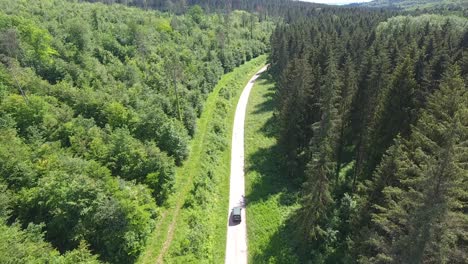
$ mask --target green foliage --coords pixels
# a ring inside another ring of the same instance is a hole
[[[187,13],[195,23],[200,24],[202,21],[203,14],[203,10],[200,6],[196,5],[194,5],[189,9]]]
[[[309,162],[306,166],[305,174],[306,178],[304,185],[304,189],[301,225],[306,241],[311,241],[316,249],[320,246],[320,240],[329,240],[333,232],[329,226],[329,218],[330,214],[329,210],[333,205],[333,201],[330,190],[333,179],[335,175],[334,170],[336,166],[333,161],[336,138],[335,138],[337,127],[337,108],[338,99],[337,92],[340,87],[339,80],[337,75],[336,63],[331,55],[327,63],[326,71],[323,84],[320,89],[319,107],[321,119],[312,125],[314,136],[310,144],[311,158]]]
[[[170,158],[156,146],[150,143],[143,144],[139,141],[131,136],[130,132],[126,129],[116,129],[110,136],[107,150],[104,157],[102,157],[102,161],[111,170],[113,174],[118,175],[126,179],[132,180],[134,179],[140,182],[147,183],[153,190],[156,198],[159,203],[163,202],[172,189],[174,173],[174,161]]]
[[[440,89],[429,97],[427,106],[413,130],[410,138],[402,143],[403,148],[396,146],[398,151],[389,152],[380,169],[375,176],[378,182],[382,182],[382,178],[387,179],[383,189],[377,185],[373,192],[380,192],[384,199],[373,205],[375,212],[372,216],[373,229],[368,243],[373,250],[363,256],[362,261],[410,262],[464,263],[467,257],[461,252],[466,251],[463,235],[464,229],[458,224],[466,222],[463,203],[466,195],[465,181],[466,177],[466,147],[464,143],[468,137],[466,120],[468,100],[465,85],[459,75],[459,70],[453,66],[448,71],[441,83]],[[392,171],[388,172],[388,161],[399,160],[390,167]],[[389,172],[393,179],[388,181]]]
[[[2,30],[9,29],[14,29],[18,34],[9,35],[14,38],[8,39],[10,45],[6,46],[4,41],[3,49],[11,55],[16,55],[20,52],[24,54],[21,60],[25,63],[35,63],[36,67],[40,65],[37,63],[47,64],[51,63],[51,56],[58,54],[52,46],[52,37],[48,31],[38,26],[32,21],[24,17],[19,16],[5,15],[4,13],[0,13],[0,27]],[[19,46],[11,41],[20,41]],[[10,48],[21,49],[21,51],[14,51]],[[19,37],[19,40],[14,39]]]
[[[125,106],[118,102],[110,102],[104,106],[104,109],[102,110],[102,114],[105,119],[107,124],[109,124],[112,128],[116,128],[126,126],[128,126],[130,116],[129,112]]]
[[[304,261],[310,259],[318,263],[465,263],[466,240],[461,234],[466,232],[465,194],[463,190],[466,179],[466,141],[466,106],[466,72],[464,55],[466,51],[467,19],[455,16],[428,15],[391,17],[393,12],[329,8],[293,19],[291,23],[278,26],[272,37],[271,65],[278,84],[277,98],[280,129],[279,143],[284,149],[284,163],[290,172],[284,176],[303,184],[301,207],[292,219],[297,225],[298,252]]]
[[[375,0],[370,2],[362,3],[359,5],[380,8],[386,7],[389,8],[400,8],[409,10],[420,9],[448,8],[453,9],[462,8],[466,8],[466,3],[461,0]]]
[[[196,120],[201,114],[207,97],[223,74],[246,61],[266,52],[273,22],[269,20],[255,20],[251,29],[237,26],[241,13],[233,12],[224,16],[206,13],[199,7],[194,7],[185,14],[162,13],[117,5],[92,4],[79,1],[12,1],[0,0],[0,197],[0,214],[5,232],[18,233],[19,243],[11,248],[5,246],[0,249],[0,256],[10,255],[12,248],[23,245],[26,254],[35,247],[44,248],[44,259],[60,263],[95,261],[97,257],[90,257],[90,252],[109,263],[133,263],[145,246],[146,239],[155,227],[159,206],[165,205],[170,194],[174,191],[176,166],[181,166],[188,157],[190,140],[197,133]],[[35,223],[37,246],[20,237],[30,233],[24,229],[31,223]],[[221,61],[224,52],[232,54],[224,67]],[[227,142],[216,139],[216,149],[221,149]],[[29,262],[19,257],[12,262]],[[38,262],[42,263],[42,256],[37,255]],[[182,177],[177,180],[183,182],[187,178]],[[12,227],[7,224],[18,222]]]
[[[85,240],[103,259],[117,263],[125,263],[137,257],[139,252],[144,245],[145,237],[151,232],[156,214],[156,207],[152,201],[151,192],[144,186],[127,182],[110,177],[110,172],[96,163],[68,157],[63,157],[54,153],[50,153],[40,159],[41,170],[45,173],[33,188],[23,189],[19,192],[13,215],[16,215],[21,222],[45,223],[46,238],[62,251],[69,250],[79,247],[80,241]]]
[[[429,27],[433,30],[442,30],[445,24],[450,23],[450,27],[455,31],[463,31],[468,25],[468,21],[463,18],[455,16],[445,16],[433,14],[425,14],[418,16],[396,16],[391,18],[384,22],[380,23],[376,29],[376,32],[381,38],[388,39],[397,34],[401,34],[401,30],[408,30],[412,31],[420,29],[420,28]]]
[[[26,135],[28,127],[41,124],[44,120],[44,117],[49,110],[50,106],[45,102],[43,98],[35,96],[28,98],[26,98],[16,94],[11,94],[3,100],[1,107],[1,111],[3,115],[10,115],[16,122],[16,126],[18,130],[21,135]]]
[[[99,263],[96,256],[92,256],[85,243],[81,243],[77,249],[68,252],[62,256],[49,244],[43,240],[43,235],[41,232],[41,226],[30,224],[24,231],[16,224],[9,226],[1,218],[0,227],[0,232],[2,239],[0,242],[0,250],[2,253],[0,256],[0,263],[51,263],[49,262],[69,264],[76,263],[94,264]]]
[[[189,138],[186,131],[181,123],[176,121],[168,121],[163,124],[158,131],[158,142],[161,142],[160,145],[162,149],[167,151],[171,155],[175,158],[177,164],[180,165],[182,161],[186,159],[188,155],[188,142]]]
[[[0,183],[0,218],[4,219],[10,216],[12,204],[13,204],[13,197],[11,193],[11,191],[9,191],[7,187],[4,183]]]
[[[76,52],[82,52],[86,51],[89,47],[91,41],[89,24],[83,23],[77,19],[71,19],[73,20],[68,20],[66,26],[65,24],[66,30],[65,41],[73,45],[77,50]]]
[[[31,160],[32,157],[30,148],[24,144],[16,135],[15,131],[11,129],[5,130],[2,129],[0,135],[0,170],[2,177],[2,182],[5,182],[10,189],[17,190],[21,189],[23,187],[28,187],[33,186],[37,178],[37,171],[35,171]]]
[[[289,220],[299,206],[298,196],[299,186],[284,176],[287,170],[278,162],[283,154],[281,149],[277,144],[277,135],[279,126],[278,119],[274,112],[276,104],[274,97],[275,85],[268,73],[264,73],[255,83],[250,96],[246,115],[245,132],[245,164],[246,198],[247,203],[246,212],[248,221],[247,230],[249,263],[301,263],[294,249],[298,244],[293,231],[298,228],[295,222]]]
[[[197,124],[198,129],[191,144],[191,151],[187,161],[183,166],[177,169],[176,178],[183,181],[176,181],[175,191],[168,201],[172,205],[164,214],[175,217],[167,217],[160,222],[161,227],[150,240],[145,254],[140,257],[140,263],[152,263],[161,253],[165,243],[171,243],[169,250],[161,255],[166,263],[195,262],[199,263],[220,262],[224,261],[226,222],[226,209],[228,205],[230,148],[228,138],[232,130],[232,122],[234,117],[235,105],[242,89],[251,77],[265,62],[267,56],[261,56],[236,69],[222,78],[208,99],[205,108]],[[176,218],[174,237],[167,237],[167,230]]]

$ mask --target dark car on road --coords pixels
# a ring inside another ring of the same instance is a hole
[[[232,210],[232,220],[235,222],[241,222],[241,212],[242,208],[240,207],[234,207]]]

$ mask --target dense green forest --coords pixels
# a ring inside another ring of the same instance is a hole
[[[283,161],[289,172],[284,177],[301,185],[300,207],[290,221],[294,226],[298,254],[304,259],[318,263],[466,263],[468,259],[467,217],[468,147],[468,19],[456,16],[427,15],[413,16],[395,16],[391,12],[360,9],[324,9],[311,12],[306,16],[299,16],[291,23],[278,26],[272,37],[271,67],[278,84],[276,98],[278,106],[277,117],[280,128],[280,141],[285,157]]]
[[[361,3],[356,5],[364,6],[382,8],[384,7],[389,8],[417,9],[432,8],[430,9],[436,8],[459,9],[463,7],[466,8],[468,7],[467,1],[459,0],[372,0],[374,1]]]
[[[97,262],[96,255],[100,260],[115,263],[131,263],[137,258],[154,226],[160,210],[173,186],[175,167],[183,163],[189,153],[188,143],[196,130],[196,120],[203,109],[204,102],[222,74],[267,51],[272,22],[243,11],[234,11],[228,14],[207,14],[198,6],[190,7],[183,16],[116,5],[91,4],[60,0],[36,1],[13,1],[1,0],[0,5],[0,165],[0,263],[24,263],[30,261],[76,263],[80,261]]]
[[[313,4],[304,2],[291,0],[85,0],[89,2],[100,2],[108,4],[113,4],[117,3],[130,6],[135,6],[146,9],[155,9],[163,11],[167,11],[177,13],[183,13],[192,6],[195,5],[201,6],[205,10],[209,12],[216,12],[227,13],[236,10],[244,10],[257,13],[261,19],[268,16],[282,16],[292,9],[299,10],[303,8],[309,8]]]
[[[289,231],[271,244],[288,249],[266,254],[284,254],[271,262],[330,263],[468,263],[468,22],[465,2],[457,0],[433,1],[379,1],[345,7],[335,7],[285,0],[68,0],[16,1],[0,0],[0,238],[0,263],[133,263],[138,260],[153,262],[162,249],[157,247],[141,255],[147,244],[162,247],[170,239],[162,257],[169,262],[215,262],[223,259],[226,203],[228,187],[230,124],[240,90],[256,69],[264,64],[268,52],[270,65],[268,83],[273,95],[271,119],[279,137],[273,157],[255,153],[273,164],[280,184],[290,207],[286,223],[278,222]],[[259,200],[271,185],[250,190]],[[197,123],[203,112],[201,129],[207,133],[197,137]],[[193,141],[195,152],[187,162]],[[167,216],[160,227],[155,223]],[[268,234],[275,233],[272,223]]]

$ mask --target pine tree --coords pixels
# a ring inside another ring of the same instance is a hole
[[[376,213],[371,216],[374,228],[368,240],[369,244],[374,246],[371,251],[371,256],[363,256],[360,262],[399,263],[464,263],[468,262],[466,233],[468,229],[466,198],[468,194],[467,174],[468,132],[468,92],[456,66],[447,71],[438,91],[429,97],[427,109],[422,113],[408,140],[404,140],[404,149],[396,158],[405,163],[396,163],[393,168],[395,180],[383,189],[384,203],[375,205]],[[376,174],[374,181],[385,178],[386,157]],[[408,157],[407,161],[401,157]]]
[[[415,100],[414,94],[417,87],[416,81],[414,79],[413,62],[410,57],[406,57],[404,61],[397,67],[393,75],[388,91],[382,91],[383,95],[381,101],[382,106],[378,110],[375,127],[371,135],[371,139],[369,145],[369,157],[366,163],[366,167],[365,174],[370,175],[377,165],[386,149],[390,146],[395,137],[400,134],[404,137],[408,136],[410,128],[416,117]]]
[[[357,89],[357,80],[353,62],[351,58],[347,55],[343,69],[342,84],[340,94],[341,100],[338,109],[338,113],[341,119],[338,130],[337,152],[336,155],[336,183],[338,180],[339,172],[341,168],[343,160],[345,144],[346,144],[345,139],[347,133],[350,129],[350,122],[349,122],[352,99]]]
[[[379,104],[383,99],[381,95],[386,89],[388,82],[389,61],[381,45],[377,44],[371,50],[367,52],[360,79],[362,79],[358,86],[358,89],[353,100],[351,112],[351,131],[352,139],[350,140],[355,147],[356,162],[353,183],[353,190],[359,178],[367,178],[368,174],[366,170],[366,166],[370,153],[369,149],[371,132],[370,128],[374,126],[376,118],[375,112]]]
[[[306,170],[306,181],[304,184],[304,193],[300,215],[301,221],[300,225],[306,237],[305,240],[312,244],[317,248],[325,248],[327,237],[332,236],[334,231],[330,229],[329,221],[330,211],[333,200],[331,194],[331,181],[335,174],[336,165],[334,161],[336,151],[337,125],[339,121],[337,109],[336,109],[339,97],[338,94],[340,86],[336,65],[333,55],[330,55],[326,69],[326,75],[323,83],[321,87],[320,100],[320,107],[321,119],[312,125],[314,133],[310,146],[311,159],[307,165]]]
[[[404,149],[404,145],[401,138],[397,137],[395,140],[394,145],[389,148],[383,157],[382,161],[376,169],[372,179],[366,181],[358,187],[360,198],[360,208],[355,220],[355,226],[360,227],[355,230],[355,235],[354,240],[358,242],[354,249],[354,254],[360,256],[360,262],[365,263],[371,263],[367,257],[371,256],[377,252],[386,252],[388,246],[376,230],[369,230],[368,226],[372,224],[372,220],[377,221],[371,217],[380,210],[384,210],[383,206],[386,200],[382,193],[385,188],[400,187],[399,179],[402,175],[398,172],[410,163],[407,153]]]
[[[304,115],[305,110],[304,105],[306,87],[309,85],[310,67],[304,59],[292,61],[288,66],[283,77],[280,81],[278,94],[279,102],[279,121],[281,122],[280,141],[286,152],[286,160],[288,167],[290,176],[297,176],[298,172],[302,176],[301,158],[299,154],[303,152],[304,145],[309,141],[304,139],[307,127],[303,125]]]

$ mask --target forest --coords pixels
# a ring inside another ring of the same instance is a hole
[[[270,259],[268,263],[284,263],[294,259],[301,263],[468,263],[468,13],[463,1],[454,0],[434,1],[374,1],[365,4],[337,7],[287,0],[66,0],[18,1],[0,0],[0,238],[0,263],[138,263],[147,246],[167,241],[147,241],[158,229],[157,221],[169,214],[170,199],[179,199],[181,217],[165,220],[178,226],[173,243],[166,256],[169,263],[211,263],[223,259],[225,223],[222,196],[227,190],[222,182],[229,177],[229,140],[236,99],[245,83],[268,56],[274,104],[273,117],[279,155],[263,157],[278,165],[281,176],[298,190],[284,189],[293,212],[283,225],[292,241],[275,241],[281,245],[288,242],[295,255]],[[206,134],[199,137],[195,154],[191,148],[199,129],[197,125],[207,107],[214,120],[202,120]],[[189,182],[182,192],[175,187],[183,181]],[[176,171],[195,174],[193,179]]]
[[[284,153],[284,161],[288,179],[300,185],[300,207],[290,219],[295,229],[298,253],[303,259],[318,263],[462,263],[468,262],[467,214],[468,144],[468,21],[465,17],[431,14],[404,16],[361,9],[332,10],[314,10],[305,16],[297,16],[294,22],[277,27],[272,38],[271,65],[277,84],[276,98],[278,106],[279,140]]]
[[[200,6],[208,12],[226,13],[235,10],[243,10],[257,13],[259,17],[276,16],[282,16],[292,9],[297,10],[304,8],[309,8],[315,4],[298,1],[288,0],[187,0],[109,0],[83,0],[90,2],[101,2],[107,4],[121,4],[129,6],[135,6],[146,9],[154,9],[162,11],[167,11],[177,13],[185,13],[191,6],[196,5]]]
[[[444,8],[455,10],[461,10],[467,7],[463,0],[389,0],[391,1],[385,0],[375,0],[375,1],[359,3],[358,5],[372,7],[378,7],[401,8],[409,10],[422,9],[430,9],[427,11],[431,12],[435,9]]]
[[[198,6],[190,8],[183,16],[116,5],[90,4],[59,0],[37,1],[1,1],[0,5],[0,227],[0,263],[16,263],[28,260],[74,263],[82,261],[104,261],[112,263],[131,263],[138,257],[168,195],[173,189],[175,168],[184,162],[189,152],[189,143],[196,130],[196,121],[203,109],[204,102],[222,74],[267,51],[270,33],[273,29],[273,22],[242,11],[234,11],[228,14],[207,14]]]

